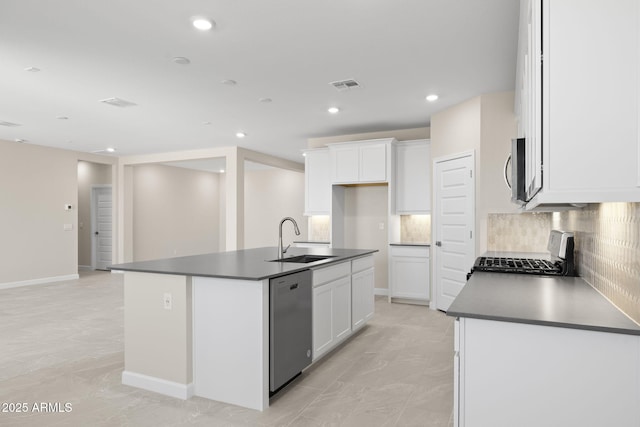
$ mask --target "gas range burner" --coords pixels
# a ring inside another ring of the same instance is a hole
[[[575,276],[574,253],[574,238],[573,233],[552,230],[550,234],[549,241],[547,247],[551,261],[543,259],[511,257],[481,257],[477,258],[470,274],[476,271],[508,273],[540,275],[565,276]]]
[[[554,262],[541,259],[515,258],[505,257],[481,257],[476,260],[474,267],[474,271],[500,272],[513,273],[519,273],[543,275],[561,275],[563,271],[562,263],[558,261]]]

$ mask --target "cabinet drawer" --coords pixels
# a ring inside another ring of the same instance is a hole
[[[429,258],[430,254],[430,248],[422,246],[391,246],[391,256],[421,257]]]
[[[312,270],[313,272],[313,287],[315,287],[349,275],[351,274],[351,263],[349,261],[327,267]]]
[[[374,266],[374,262],[372,254],[368,256],[364,257],[353,260],[352,261],[352,272],[354,273],[365,270]]]

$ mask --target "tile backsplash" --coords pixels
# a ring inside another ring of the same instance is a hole
[[[313,241],[328,242],[330,241],[330,218],[327,214],[322,216],[311,216],[309,223],[309,239]]]
[[[552,214],[548,213],[523,213],[519,214],[489,214],[487,228],[487,250],[492,251],[537,252],[546,252],[546,249],[551,228],[551,220]]]
[[[488,250],[496,250],[546,252],[546,240],[551,229],[558,229],[575,232],[575,242],[576,266],[579,275],[609,299],[636,322],[640,322],[640,203],[604,203],[589,205],[583,209],[552,213],[492,214],[488,215]]]
[[[401,237],[401,242],[406,243],[431,243],[431,215],[403,215],[400,217]]]

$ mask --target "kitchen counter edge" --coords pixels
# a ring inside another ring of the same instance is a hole
[[[290,248],[287,253],[287,257],[309,254],[314,255],[331,255],[329,259],[307,263],[291,263],[269,261],[277,258],[277,248],[273,247],[251,249],[172,258],[117,264],[108,267],[109,270],[116,271],[208,277],[258,281],[286,275],[309,269],[320,268],[379,252],[377,249],[304,248]]]
[[[633,335],[640,335],[640,326],[630,318],[593,287],[579,277],[532,276],[517,274],[474,272],[468,282],[445,313],[449,316],[527,324]]]

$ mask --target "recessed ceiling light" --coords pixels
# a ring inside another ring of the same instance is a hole
[[[172,60],[174,63],[182,65],[186,65],[190,64],[190,60],[188,58],[184,57],[176,57],[172,58]]]
[[[225,173],[225,170],[224,169],[220,169],[219,173],[220,172],[221,173]]]
[[[246,137],[246,133],[241,131],[236,133],[236,137],[241,138],[242,138]]]
[[[199,17],[195,17],[192,19],[192,23],[195,28],[202,31],[206,31],[210,30],[213,26],[214,25],[213,21],[207,18]]]
[[[271,103],[272,101],[272,99],[270,98],[261,98],[260,97],[259,102],[264,103]]]
[[[39,68],[35,67],[28,67],[24,68],[24,71],[33,72],[37,72],[42,71]]]
[[[336,114],[341,110],[337,107],[329,107],[327,111],[331,114]]]
[[[438,95],[434,94],[431,94],[426,97],[426,99],[427,101],[432,102],[436,101],[439,98]]]
[[[110,153],[112,153],[116,151],[116,149],[112,147],[109,147],[104,150]]]
[[[23,143],[27,141],[27,140],[19,138],[17,138],[16,137],[15,142],[19,143]]]
[[[224,79],[226,80],[222,80],[221,83],[228,86],[234,86],[238,83],[234,80],[230,79]]]
[[[303,157],[306,157],[307,155],[306,151],[305,153],[304,151],[302,154]]]

